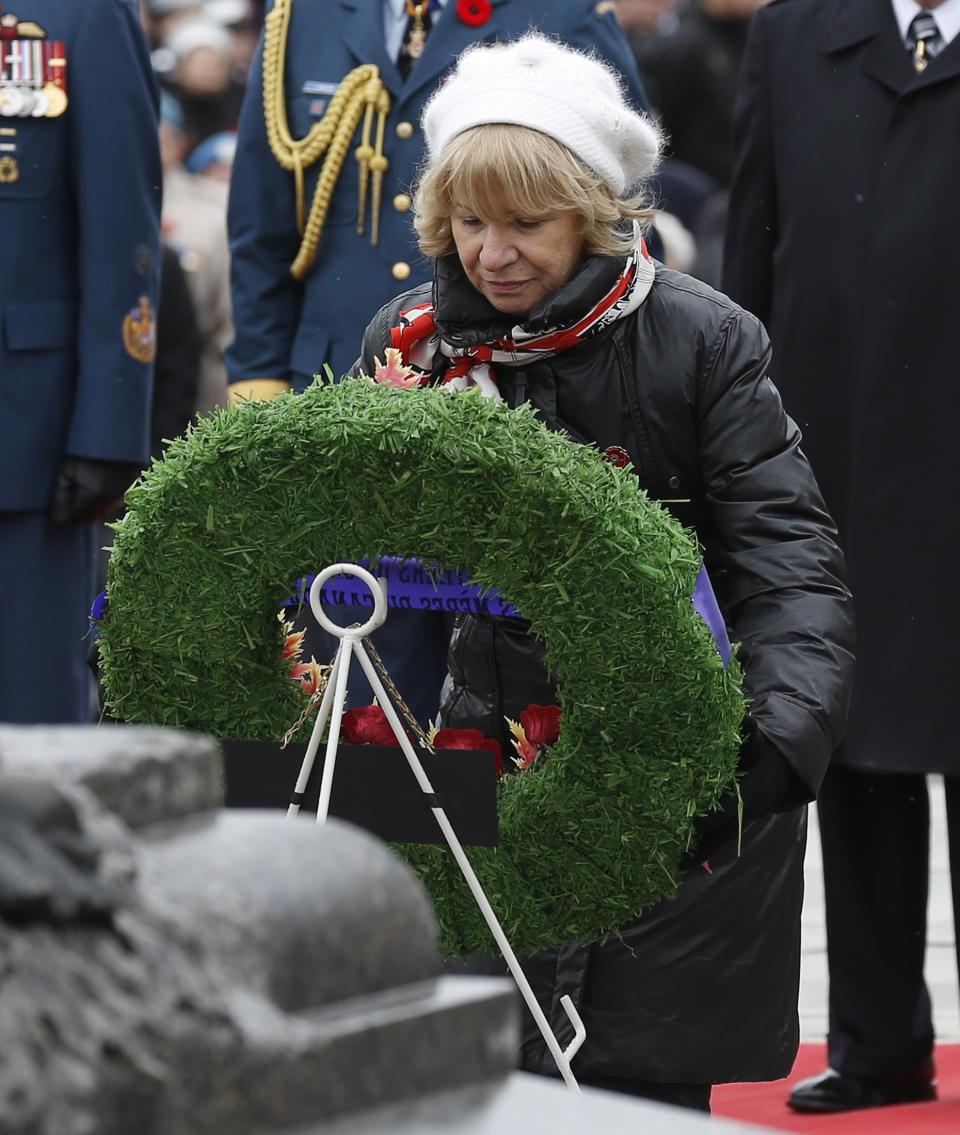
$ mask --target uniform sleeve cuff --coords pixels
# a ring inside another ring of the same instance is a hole
[[[231,384],[228,389],[229,404],[247,401],[269,400],[292,389],[291,384],[286,380],[267,378],[260,379],[242,380]]]

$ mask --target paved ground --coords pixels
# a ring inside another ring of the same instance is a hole
[[[942,782],[937,777],[931,777],[932,838],[931,843],[931,889],[928,913],[928,942],[926,975],[933,1002],[937,1036],[940,1041],[960,1042],[960,997],[958,991],[948,870]],[[820,848],[815,814],[811,808],[811,822],[806,864],[806,893],[803,917],[803,943],[800,1002],[802,1040],[809,1041],[824,1039],[826,1032],[827,1004],[827,984]]]

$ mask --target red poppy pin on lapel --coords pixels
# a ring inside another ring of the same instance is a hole
[[[457,0],[456,7],[456,13],[459,19],[469,27],[478,28],[484,25],[490,20],[493,10],[491,0]]]

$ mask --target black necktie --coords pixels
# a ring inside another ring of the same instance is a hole
[[[408,16],[408,22],[397,63],[401,76],[406,79],[414,63],[422,54],[426,38],[431,29],[432,21],[429,9],[431,0],[406,0],[406,9]]]
[[[943,39],[934,17],[930,12],[922,12],[915,16],[908,28],[907,39],[915,70],[920,73],[926,68],[930,60],[936,57],[943,48]]]

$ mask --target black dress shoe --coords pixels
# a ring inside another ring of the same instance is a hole
[[[788,1099],[788,1106],[796,1112],[809,1113],[830,1113],[933,1100],[936,1096],[935,1068],[932,1062],[908,1073],[876,1078],[852,1076],[829,1069],[819,1075],[800,1082],[793,1090]]]

